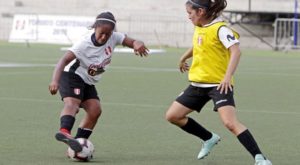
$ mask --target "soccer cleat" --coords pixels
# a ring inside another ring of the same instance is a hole
[[[267,159],[261,154],[257,154],[255,157],[255,165],[272,165],[271,161]]]
[[[212,137],[208,140],[204,141],[202,147],[201,151],[199,153],[197,158],[200,159],[202,159],[209,154],[213,147],[220,141],[220,137],[217,134],[213,133],[212,132]]]
[[[69,134],[61,132],[57,132],[59,133],[56,133],[55,138],[59,141],[66,143],[70,148],[76,152],[80,152],[82,151],[82,147],[80,143]]]

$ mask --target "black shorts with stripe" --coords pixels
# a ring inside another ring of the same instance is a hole
[[[76,98],[82,101],[84,101],[90,99],[99,99],[95,86],[93,85],[86,84],[80,76],[74,73],[70,72],[63,72],[60,79],[59,86],[59,91],[62,98],[62,99],[66,97],[71,97]]]
[[[214,104],[214,111],[218,111],[218,108],[229,105],[235,107],[235,104],[233,95],[233,91],[228,91],[226,95],[224,92],[221,95],[219,90],[217,90],[217,87],[211,87],[205,88],[201,87],[197,87],[190,85],[177,97],[176,101],[185,106],[189,108],[198,112],[200,112],[203,107],[206,103],[212,99],[212,100]]]

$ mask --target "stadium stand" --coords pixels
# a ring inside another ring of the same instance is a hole
[[[12,1],[0,0],[0,40],[7,40],[11,29],[14,14],[36,14],[59,15],[86,16],[91,16],[93,17],[102,11],[112,11],[115,15],[118,21],[118,30],[125,32],[136,38],[141,38],[152,45],[169,46],[186,47],[190,45],[191,36],[193,32],[193,28],[187,17],[184,6],[185,0],[163,0],[165,1],[157,0],[148,1],[142,0],[137,0],[133,1],[127,0],[91,0],[87,1],[77,0],[14,0]],[[228,6],[223,16],[228,19],[236,30],[240,32],[242,36],[241,40],[244,47],[251,47],[268,48],[273,47],[274,33],[274,29],[273,25],[276,18],[290,18],[294,16],[294,0],[228,0]]]

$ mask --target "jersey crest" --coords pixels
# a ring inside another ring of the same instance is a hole
[[[203,41],[203,40],[200,34],[198,37],[198,41],[197,39],[198,42],[199,47],[202,43]]]
[[[111,56],[112,52],[112,49],[109,45],[106,49],[105,47],[105,53],[107,56]]]
[[[78,88],[74,88],[74,94],[76,95],[80,95],[80,89]]]

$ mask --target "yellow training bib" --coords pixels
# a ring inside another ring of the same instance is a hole
[[[223,43],[219,40],[218,31],[222,26],[226,26],[226,22],[217,22],[209,26],[204,27],[200,27],[196,26],[195,29],[193,39],[193,59],[192,64],[189,71],[189,80],[193,82],[202,83],[216,84],[220,83],[223,79],[225,75],[230,58],[230,53],[228,49],[224,47]],[[240,37],[237,32],[233,31],[236,38]],[[233,78],[232,83],[233,85]]]

